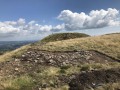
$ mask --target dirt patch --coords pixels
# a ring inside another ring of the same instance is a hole
[[[72,79],[70,83],[69,82],[70,90],[87,90],[91,88],[95,88],[104,84],[109,83],[120,82],[120,68],[116,68],[116,69],[105,70],[93,71],[85,72],[78,75],[76,75],[76,77]]]

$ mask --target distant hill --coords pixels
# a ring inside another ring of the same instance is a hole
[[[0,55],[1,55],[6,52],[9,51],[15,50],[16,49],[27,44],[33,43],[37,41],[0,41]]]
[[[89,35],[82,33],[56,33],[58,34],[53,34],[46,37],[41,40],[41,42],[52,42],[57,41],[70,39],[79,38],[88,37]]]

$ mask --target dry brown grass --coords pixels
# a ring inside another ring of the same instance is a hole
[[[120,59],[120,33],[116,34],[112,34],[108,35],[96,36],[91,37],[81,38],[66,40],[62,41],[50,42],[40,47],[38,48],[42,50],[55,51],[65,51],[80,50],[96,50],[104,53],[113,57],[118,58]]]
[[[27,51],[28,48],[34,48],[32,49],[36,48],[41,50],[56,51],[65,51],[80,50],[96,50],[104,53],[113,57],[118,58],[120,59],[120,33],[116,34],[114,34],[99,36],[88,37],[84,38],[80,38],[65,40],[53,42],[50,42],[44,45],[26,45],[20,48],[10,52],[5,53],[5,54],[0,56],[0,62],[3,61],[10,60],[13,58],[11,57],[18,56],[19,56],[26,51]]]
[[[29,48],[32,46],[28,45],[24,45],[26,46],[22,46],[22,47],[17,49],[10,52],[8,52],[0,56],[0,62],[10,60],[13,58],[11,57],[16,57],[21,55],[23,53]]]
[[[120,82],[116,83],[111,83],[105,84],[102,86],[100,86],[94,89],[95,90],[119,90],[120,88]]]

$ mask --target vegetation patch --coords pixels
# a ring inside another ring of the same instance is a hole
[[[3,86],[1,87],[0,88],[0,89],[5,90],[32,90],[32,88],[34,85],[33,79],[27,75],[23,76],[21,76],[17,78],[13,79],[15,78],[8,79],[4,81],[1,83],[0,82],[0,86]]]

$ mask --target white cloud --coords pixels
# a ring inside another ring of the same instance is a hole
[[[6,23],[2,22],[4,23],[0,22],[0,33],[10,33],[14,32],[12,33],[19,32],[19,28],[14,28],[16,27],[12,26],[13,25],[12,22],[4,22]],[[11,24],[12,24],[12,25],[11,26]]]
[[[33,20],[29,22],[26,22],[26,20],[22,18],[21,18],[16,21],[8,21],[0,22],[0,39],[6,37],[16,37],[17,39],[18,35],[20,37],[26,37],[38,35],[38,34],[41,35],[52,32],[58,32],[64,30],[73,31],[73,30],[90,29],[97,28],[101,28],[109,26],[120,26],[120,24],[119,11],[115,9],[110,8],[106,10],[100,9],[102,10],[93,10],[88,14],[87,14],[83,12],[79,13],[70,11],[71,10],[64,10],[59,14],[58,19],[59,20],[63,21],[63,23],[55,26],[49,25],[41,25],[37,23],[37,22]]]
[[[18,25],[24,25],[26,23],[25,20],[26,19],[20,18],[17,22]]]
[[[8,35],[12,36],[25,35],[29,34],[27,35],[34,34],[42,34],[48,32],[55,31],[59,31],[63,29],[64,29],[64,24],[55,26],[49,25],[42,25],[35,23],[37,22],[33,20],[27,23],[26,23],[25,19],[20,18],[19,20],[15,21],[10,21],[0,22],[0,35],[1,33],[3,37],[4,34],[5,36],[7,35],[10,36]]]
[[[58,25],[52,28],[51,31],[56,32],[60,31],[65,29],[65,25],[63,24],[59,25]]]
[[[120,21],[117,20],[118,18],[119,11],[115,9],[109,8],[106,10],[102,10],[104,9],[98,10],[93,10],[89,12],[91,13],[87,14],[83,13],[85,12],[77,13],[75,12],[74,14],[72,11],[68,10],[63,10],[58,17],[58,19],[63,21],[65,24],[65,29],[68,30],[74,30],[85,29],[98,28],[102,28],[107,26],[111,26],[120,25]]]

